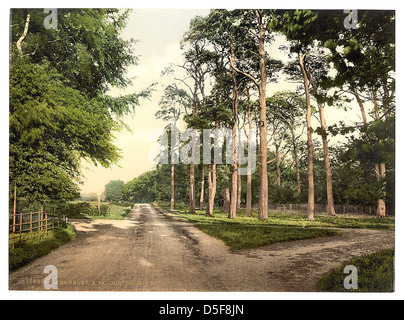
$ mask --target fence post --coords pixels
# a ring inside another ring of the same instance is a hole
[[[24,214],[20,213],[20,218],[19,233],[19,239],[20,245],[21,247],[22,237],[22,227],[23,215]]]
[[[41,238],[40,238],[42,241],[43,237],[43,233],[44,221],[45,223],[44,218],[43,212],[43,208],[42,206],[40,210],[41,214]]]
[[[46,236],[48,232],[48,220],[46,210],[45,208],[45,232]]]
[[[13,234],[12,249],[16,248],[15,247],[15,241],[14,237],[15,233],[16,217],[16,199],[17,187],[15,183],[14,196],[14,200],[13,217],[13,226],[12,231],[13,229]]]
[[[13,233],[15,233],[16,216],[16,199],[17,187],[15,183],[14,196],[14,201],[13,216]]]
[[[38,213],[38,240],[41,240],[41,226],[42,228],[41,221],[41,217],[42,213],[40,210]]]

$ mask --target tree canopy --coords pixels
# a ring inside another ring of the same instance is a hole
[[[115,9],[59,9],[57,13],[58,22],[57,29],[43,27],[46,15],[41,9],[12,9],[11,14],[10,110],[10,190],[15,184],[18,189],[18,196],[33,201],[66,200],[76,198],[79,190],[81,160],[85,160],[108,168],[120,158],[120,151],[114,144],[114,132],[120,129],[119,116],[132,111],[135,106],[139,104],[139,99],[148,95],[148,90],[135,94],[114,98],[108,95],[108,90],[113,87],[126,87],[131,83],[125,73],[126,67],[135,63],[137,59],[133,52],[133,42],[122,40],[119,35],[126,24],[128,12]]]

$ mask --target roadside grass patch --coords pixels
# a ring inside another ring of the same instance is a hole
[[[53,251],[59,247],[65,244],[75,237],[76,234],[74,228],[68,224],[62,227],[58,227],[48,232],[42,240],[38,240],[38,232],[23,234],[23,241],[20,247],[17,247],[13,250],[9,249],[9,272],[14,271],[43,256]],[[11,240],[10,242],[10,249],[11,247]]]
[[[196,222],[196,227],[207,234],[220,239],[224,241],[226,245],[236,250],[255,248],[276,243],[290,241],[337,235],[341,233],[337,231],[315,228],[308,228],[285,226],[277,226],[262,224],[246,224],[234,222],[235,223],[228,223],[221,221],[216,221],[211,223],[203,222]]]
[[[308,221],[306,215],[302,213],[290,213],[270,211],[268,214],[268,220],[257,220],[258,215],[256,211],[253,210],[251,217],[246,217],[243,209],[237,212],[237,218],[232,220],[228,219],[226,214],[220,209],[214,209],[214,217],[206,217],[204,210],[196,210],[196,214],[194,215],[189,214],[187,206],[181,205],[176,206],[174,211],[179,214],[190,219],[195,219],[199,220],[204,219],[209,220],[218,218],[228,222],[230,221],[239,222],[244,224],[253,223],[287,226],[313,227],[340,228],[375,229],[395,229],[395,217],[389,217],[379,218],[375,216],[358,216],[340,215],[333,217],[323,214],[316,214],[315,221]],[[166,203],[159,203],[158,205],[168,211],[170,211],[170,205]]]
[[[347,262],[342,266],[334,270],[320,279],[317,285],[317,291],[324,292],[394,292],[394,279],[395,275],[394,268],[394,249],[385,250],[372,254],[357,258]],[[344,274],[344,268],[348,265],[355,266],[358,270],[358,290],[347,290],[344,286],[344,280],[347,274]]]
[[[327,215],[316,215],[315,221],[308,221],[305,214],[297,213],[289,213],[269,212],[267,220],[261,220],[257,219],[258,214],[255,210],[250,217],[245,216],[244,210],[238,211],[236,219],[228,219],[228,215],[220,209],[215,209],[213,213],[214,217],[207,217],[204,210],[196,210],[196,214],[189,214],[187,205],[176,205],[175,210],[171,212],[169,203],[159,203],[158,205],[167,211],[177,214],[178,216],[191,222],[202,231],[214,237],[221,239],[230,247],[236,250],[254,248],[266,245],[282,242],[340,235],[341,231],[334,228],[363,228],[386,229],[394,229],[395,223],[395,219],[389,217],[385,218],[381,218],[365,216],[355,217],[343,216],[331,217]]]
[[[299,215],[291,215],[285,220],[280,217],[276,216],[265,221],[256,219],[256,214],[251,217],[247,217],[239,212],[237,219],[228,219],[226,214],[219,209],[214,209],[214,217],[207,217],[204,211],[197,210],[195,215],[192,215],[187,212],[188,208],[179,206],[174,212],[180,217],[193,223],[199,229],[207,234],[222,240],[230,247],[235,250],[249,249],[282,242],[307,239],[322,237],[339,235],[341,233],[336,230],[329,230],[310,225],[310,222],[303,220]],[[165,204],[158,204],[169,212],[169,205]]]
[[[111,204],[109,205],[110,209],[109,215],[103,216],[97,216],[85,215],[84,218],[86,218],[96,220],[123,220],[130,211],[131,210],[133,206],[128,206],[128,204],[118,205],[120,204]]]

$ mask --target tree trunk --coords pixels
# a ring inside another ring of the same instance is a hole
[[[217,187],[217,179],[216,164],[212,164],[212,192],[209,205],[210,209],[210,213],[213,215],[214,206],[216,193]]]
[[[216,190],[216,171],[215,164],[208,166],[208,202],[206,210],[206,215],[209,216],[213,216],[214,202]]]
[[[217,187],[217,178],[216,165],[213,161],[213,164],[209,165],[208,168],[208,186],[209,190],[208,195],[208,202],[206,210],[206,215],[209,216],[213,216],[213,214],[215,199]],[[219,122],[215,121],[215,129],[214,149],[218,148],[219,132],[220,126]]]
[[[260,185],[259,196],[258,219],[268,219],[268,184],[267,161],[267,129],[266,106],[266,94],[267,78],[265,46],[265,39],[266,29],[262,20],[262,16],[258,9],[256,12],[259,28],[259,56],[260,78],[259,98],[260,112],[260,136],[259,169],[259,175]]]
[[[234,167],[234,164],[233,166],[233,170],[234,170],[231,177],[232,184],[231,185],[231,190],[230,207],[229,218],[232,219],[236,218],[237,208],[237,181],[238,179],[237,168]]]
[[[171,164],[171,201],[170,206],[171,210],[174,210],[175,204],[175,164]]]
[[[377,202],[377,217],[385,217],[386,215],[386,208],[384,200],[380,198]],[[382,179],[385,175],[385,164],[375,164],[375,169],[376,175],[378,180]]]
[[[367,125],[367,118],[364,106],[362,101],[358,93],[354,92],[351,92],[355,97],[357,101],[360,108],[364,124]]]
[[[309,83],[308,78],[304,64],[304,59],[305,55],[299,52],[299,64],[303,77],[306,102],[307,109],[306,112],[307,136],[308,156],[308,194],[307,217],[308,220],[314,220],[314,178],[313,155],[313,142],[312,138],[313,130],[311,124],[311,105],[309,89]]]
[[[199,206],[199,210],[203,210],[204,198],[204,192],[205,174],[203,165],[202,165],[201,182],[200,200]]]
[[[301,189],[300,172],[299,157],[296,143],[295,130],[295,126],[296,125],[292,124],[291,129],[292,140],[293,146],[293,152],[295,165],[296,175],[296,181],[297,193],[300,197],[301,193]]]
[[[237,142],[238,120],[238,90],[236,78],[236,71],[232,68],[233,90],[233,149],[233,162],[232,166],[233,170],[231,180],[232,181],[231,188],[231,200],[229,218],[232,219],[236,218],[237,208],[238,181],[238,169],[237,148],[238,140]],[[231,46],[231,54],[234,62],[235,56],[235,51],[234,46]]]
[[[190,170],[190,178],[189,199],[189,213],[191,214],[195,214],[196,203],[195,190],[195,162],[193,158],[195,156],[193,155],[194,149],[194,145],[195,141],[193,136],[192,138],[191,147],[190,157],[191,155]],[[195,78],[193,95],[192,102],[192,112],[193,118],[197,118],[199,110],[198,105],[198,98],[197,94],[198,84],[197,80]]]
[[[333,195],[332,179],[331,164],[330,166],[329,152],[327,134],[326,121],[324,111],[324,103],[318,103],[319,115],[320,115],[321,133],[323,148],[323,152],[325,164],[326,175],[327,197],[327,204],[328,202],[327,210],[328,214],[332,216],[336,216]],[[317,87],[310,75],[308,75],[313,88],[315,93],[318,95]]]
[[[251,216],[252,206],[252,181],[251,168],[251,164],[252,158],[250,152],[248,152],[247,176],[246,189],[247,187],[246,198],[246,204],[245,215],[247,216]],[[251,103],[250,98],[249,89],[247,89],[248,107],[248,117],[249,131],[247,136],[248,140],[248,145],[250,148],[252,141],[251,132],[253,125],[253,123],[251,113]]]
[[[385,217],[386,215],[386,205],[384,200],[382,199],[378,199],[378,203],[377,214],[378,217]],[[386,167],[385,163],[381,163],[380,166],[380,179],[384,179],[386,176]]]
[[[250,215],[251,217],[252,207],[252,177],[251,175],[247,175],[247,181],[246,186],[247,188],[246,203],[245,215],[249,217]]]
[[[210,207],[212,195],[212,170],[211,165],[208,165],[208,180],[207,178],[208,184],[208,197],[206,211],[206,216],[212,216],[211,205]]]
[[[30,14],[28,13],[27,15],[25,24],[23,33],[22,34],[16,43],[16,47],[17,47],[19,53],[22,54],[22,43],[26,36],[27,36],[29,27],[30,19]]]
[[[386,167],[385,163],[380,163],[375,165],[375,169],[378,181],[379,180],[381,180],[385,178],[386,174]],[[381,199],[378,199],[377,214],[378,217],[385,217],[386,215],[386,207],[385,202],[383,198],[379,198]],[[373,91],[373,99],[375,115],[375,119],[378,120],[380,119],[379,114],[379,108],[378,104],[376,91]]]
[[[275,156],[276,164],[277,182],[277,186],[280,187],[281,185],[281,180],[280,163],[279,146],[276,141],[275,143]],[[275,133],[274,136],[275,138]]]
[[[189,200],[189,213],[191,214],[195,214],[195,165],[193,161],[191,159],[190,168],[190,181]]]
[[[321,121],[322,135],[323,151],[325,163],[326,176],[327,192],[327,200],[328,204],[327,209],[328,214],[332,216],[336,216],[333,196],[332,177],[331,167],[330,163],[328,143],[326,128],[326,122],[324,114],[324,105],[319,103],[320,123]]]
[[[241,175],[238,175],[237,188],[237,210],[240,210],[241,208],[241,183],[242,185]]]
[[[267,69],[266,59],[265,44],[266,26],[262,18],[260,10],[256,9],[255,11],[257,19],[259,31],[258,44],[259,55],[260,83],[252,76],[242,71],[236,67],[234,56],[230,60],[233,69],[252,80],[257,87],[259,92],[260,119],[259,140],[259,175],[260,185],[259,196],[258,219],[268,219],[268,186],[267,157],[268,153],[267,146],[267,129],[266,106]]]
[[[226,213],[230,213],[230,190],[227,186],[224,191],[224,199],[223,212]]]

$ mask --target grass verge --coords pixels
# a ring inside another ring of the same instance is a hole
[[[333,236],[341,234],[339,230],[333,230],[328,228],[363,228],[386,229],[394,229],[395,225],[395,219],[390,217],[386,218],[367,217],[352,217],[342,216],[332,217],[325,215],[317,215],[314,221],[308,221],[305,214],[295,213],[287,213],[269,212],[267,220],[261,220],[257,219],[257,212],[253,212],[251,217],[246,217],[243,210],[239,211],[236,219],[228,219],[226,214],[220,209],[214,209],[214,217],[207,217],[204,211],[196,210],[196,214],[189,214],[188,207],[179,205],[175,208],[174,212],[184,219],[191,222],[202,231],[214,237],[221,239],[230,247],[236,250],[254,248],[281,242],[308,239],[320,237]],[[171,212],[170,205],[166,203],[157,204],[164,209]]]
[[[389,250],[384,250],[379,252],[354,259],[350,261],[321,278],[317,284],[317,291],[324,292],[394,292],[394,249]],[[354,290],[354,289],[347,290],[344,286],[344,281],[348,274],[344,274],[344,269],[348,264],[356,267],[358,271],[358,289]]]
[[[296,217],[282,220],[281,216],[274,216],[265,221],[259,220],[255,217],[247,217],[240,213],[236,219],[228,219],[226,214],[216,208],[214,211],[214,217],[207,217],[204,211],[197,210],[195,215],[188,214],[186,207],[179,207],[174,212],[180,217],[191,222],[198,228],[209,235],[220,239],[233,249],[238,250],[255,248],[266,245],[289,241],[308,239],[322,237],[339,235],[340,231],[321,228],[311,224],[307,221],[303,221]],[[166,210],[169,210],[169,205],[163,203],[158,205]]]
[[[75,237],[76,233],[72,226],[67,224],[63,227],[55,228],[55,230],[49,232],[42,240],[38,240],[38,233],[28,233],[23,235],[23,242],[21,246],[9,251],[9,272],[14,271],[43,256],[53,251],[59,247],[65,244]]]

